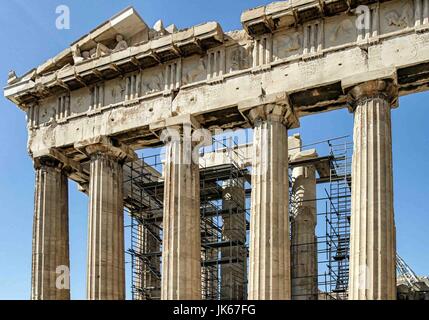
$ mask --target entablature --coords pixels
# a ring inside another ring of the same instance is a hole
[[[223,33],[218,23],[209,23],[181,31],[156,25],[157,35],[147,42],[95,58],[88,59],[53,72],[41,73],[33,71],[21,78],[12,77],[4,94],[27,112],[29,135],[28,149],[32,156],[53,148],[77,162],[86,162],[84,155],[75,148],[75,143],[102,136],[112,138],[134,149],[161,144],[158,134],[152,130],[154,124],[182,115],[190,115],[205,129],[251,127],[248,115],[250,109],[259,105],[286,104],[296,117],[347,107],[348,89],[359,81],[369,81],[387,77],[393,81],[399,96],[429,89],[429,0],[367,1],[372,24],[368,30],[359,30],[356,26],[357,15],[344,12],[305,20],[293,27],[279,28],[265,33],[249,35],[245,30]],[[276,3],[270,9],[264,8],[264,15],[284,12],[291,5],[302,4],[303,8],[322,2],[340,5],[341,1],[293,1]],[[77,42],[86,50],[86,43],[94,44],[85,37]],[[110,37],[116,33],[109,30]]]
[[[241,16],[241,20],[243,27],[250,36],[257,36],[266,33],[274,32],[280,29],[289,28],[294,28],[307,22],[337,15],[344,14],[353,14],[353,10],[362,5],[369,5],[386,2],[390,0],[298,0],[291,0],[289,1],[279,1],[245,11]]]

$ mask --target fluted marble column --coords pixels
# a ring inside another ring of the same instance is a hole
[[[365,83],[355,87],[350,91],[351,103],[354,109],[354,149],[352,169],[352,205],[349,297],[352,300],[379,300],[396,299],[396,275],[395,271],[396,245],[393,199],[392,140],[391,129],[391,108],[397,96],[394,87],[390,81],[382,81],[378,80]]]
[[[250,241],[249,262],[250,266],[248,295],[251,300],[291,299],[290,239],[289,234],[289,218],[288,201],[289,197],[288,168],[288,140],[283,107],[275,105],[267,105],[252,110],[250,115],[254,123],[253,158],[250,235]]]
[[[91,151],[89,198],[88,245],[87,286],[87,298],[90,300],[121,300],[125,299],[125,275],[124,252],[124,225],[123,202],[123,174],[122,163],[114,156],[102,151],[95,150]]]
[[[69,239],[68,216],[68,184],[67,177],[58,161],[51,159],[39,159],[35,161],[36,176],[32,249],[32,282],[31,299],[36,300],[66,300],[70,299],[69,277]]]
[[[174,132],[171,140],[166,143],[166,152],[164,172],[164,201],[163,224],[163,237],[161,295],[162,300],[182,300],[201,299],[201,245],[200,222],[200,184],[198,163],[194,163],[191,158],[192,146],[190,139],[190,133],[184,135],[182,126],[169,128]]]
[[[294,167],[292,173],[292,179],[293,183],[292,190],[292,201],[293,205],[292,212],[291,230],[292,250],[292,298],[295,300],[317,300],[318,293],[317,280],[317,240],[315,231],[317,220],[316,187],[316,171],[313,165]],[[302,152],[295,155],[292,160],[301,160],[318,157],[313,149],[313,153],[306,154]]]

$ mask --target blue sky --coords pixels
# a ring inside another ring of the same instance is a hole
[[[9,0],[0,2],[0,31],[2,43],[0,53],[0,82],[4,87],[9,69],[15,70],[20,75],[60,52],[72,42],[127,6],[133,5],[150,26],[161,17],[166,25],[173,23],[182,28],[213,20],[219,21],[225,31],[240,28],[240,14],[244,9],[267,3],[269,0],[219,0],[213,1],[191,0],[141,0],[137,1],[91,0],[58,1],[52,0],[35,1]],[[26,150],[27,133],[24,113],[1,96],[0,104],[0,299],[28,299],[30,295],[31,253],[31,241],[33,206],[34,171]],[[429,92],[401,98],[399,108],[392,112],[395,195],[395,207],[398,251],[418,274],[429,274],[428,246],[429,202],[428,166],[429,162]],[[85,281],[87,222],[87,197],[78,192],[75,183],[70,183],[71,290],[73,299],[85,299]],[[353,116],[345,110],[302,118],[300,132],[306,143],[344,135],[352,135]],[[71,13],[71,30],[59,30],[55,29],[56,7],[62,4],[69,5]]]

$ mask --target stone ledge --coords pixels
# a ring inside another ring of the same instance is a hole
[[[276,2],[245,11],[241,16],[241,20],[243,27],[250,36],[256,36],[265,33],[274,31],[283,28],[295,27],[300,24],[327,16],[332,16],[347,12],[360,5],[368,5],[373,3],[390,1],[392,0],[384,0],[380,1],[374,0],[291,0],[289,1],[282,1]]]
[[[178,126],[183,125],[189,125],[194,129],[200,129],[201,127],[199,123],[195,118],[195,117],[189,114],[185,114],[181,115],[168,118],[167,119],[152,123],[149,127],[150,131],[154,132],[154,133],[158,132],[163,129],[170,127]]]
[[[131,148],[124,144],[109,137],[103,136],[99,136],[97,137],[88,139],[88,140],[77,142],[74,144],[74,148],[78,150],[82,153],[89,157],[94,153],[100,152],[105,153],[117,158],[121,161],[129,162],[130,161],[136,161],[138,158],[137,154]]]

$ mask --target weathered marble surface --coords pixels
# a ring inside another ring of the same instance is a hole
[[[373,71],[384,73],[389,71],[398,83],[401,95],[426,89],[429,81],[427,67],[429,60],[429,5],[427,0],[394,1],[376,2],[369,5],[370,30],[357,30],[358,15],[341,11],[343,1],[327,1],[324,13],[320,14],[317,1],[281,2],[252,10],[242,15],[244,30],[224,33],[215,22],[180,31],[170,28],[174,33],[163,32],[145,36],[134,35],[128,39],[129,47],[119,51],[114,50],[116,35],[112,33],[111,53],[73,65],[68,63],[59,69],[39,68],[19,78],[11,72],[9,84],[5,89],[5,95],[27,112],[29,135],[28,149],[32,155],[46,153],[49,148],[64,148],[76,142],[101,135],[111,136],[140,130],[151,137],[132,142],[137,146],[154,143],[154,138],[148,128],[152,123],[180,114],[192,114],[209,126],[247,126],[248,121],[241,111],[253,105],[286,100],[298,116],[325,111],[346,106],[346,95],[342,88],[344,79]],[[278,22],[267,32],[255,33],[251,26],[264,17]],[[306,19],[290,22],[292,10],[297,10]],[[221,110],[233,120],[226,123],[215,113]],[[53,60],[58,63],[66,59],[68,52],[63,52]],[[197,49],[195,36],[208,45]],[[153,63],[146,63],[150,56]],[[141,33],[149,32],[147,27]]]
[[[390,299],[394,297],[394,268],[395,234],[391,174],[390,107],[395,107],[399,96],[429,89],[429,0],[348,1],[344,0],[300,0],[277,2],[244,12],[241,18],[243,30],[224,33],[218,23],[211,22],[181,30],[172,25],[165,28],[160,20],[151,29],[132,9],[127,9],[77,41],[58,55],[19,78],[14,71],[9,72],[5,96],[26,112],[28,121],[28,151],[35,160],[48,157],[61,162],[70,177],[90,193],[90,233],[115,242],[115,248],[124,247],[121,239],[111,240],[109,232],[121,234],[122,226],[117,219],[122,208],[122,196],[118,195],[113,204],[94,184],[106,182],[115,193],[122,174],[119,162],[134,158],[133,149],[160,144],[160,130],[186,119],[196,128],[231,128],[255,126],[253,168],[261,174],[253,181],[249,297],[263,299],[289,299],[291,291],[287,211],[287,129],[299,127],[299,117],[349,106],[355,114],[355,158],[353,166],[353,203],[351,262],[351,297],[358,299]],[[165,231],[168,239],[177,238],[192,247],[192,255],[174,251],[174,246],[163,248],[166,261],[162,285],[164,298],[198,298],[200,294],[198,234],[190,221],[198,221],[197,203],[166,188],[166,199],[172,203],[165,210],[166,220],[179,216],[185,218],[183,226],[173,219]],[[88,293],[89,298],[120,299],[124,297],[123,280],[123,258],[119,251],[90,246]],[[181,186],[196,191],[198,170],[189,166],[169,166],[165,179],[177,183],[181,175],[189,178]],[[356,88],[379,82],[388,83],[396,91],[388,97],[383,90],[365,100],[356,99]],[[103,153],[113,153],[117,163],[101,159],[96,160],[84,149],[92,143],[102,145]],[[381,163],[387,180],[373,180],[384,172],[376,168],[372,174],[364,165],[364,154],[373,156],[373,164]],[[359,283],[359,272],[365,261],[370,272],[369,287],[362,290]],[[99,228],[92,222],[107,215],[112,219],[108,228]],[[381,128],[385,133],[367,141],[359,140],[372,132],[373,127]],[[107,259],[120,276],[113,279],[106,271]],[[190,269],[188,277],[176,277],[175,267]],[[362,186],[368,186],[367,200],[357,190]],[[263,172],[261,160],[267,160],[271,173]],[[170,153],[184,153],[182,146],[170,147]],[[43,252],[43,243],[38,244],[33,252]],[[96,270],[101,270],[102,284],[98,283]],[[190,234],[175,231],[185,227],[191,230]],[[278,237],[271,239],[266,234],[275,231]],[[270,259],[266,258],[268,247],[273,253]],[[374,146],[383,149],[377,154],[373,153]],[[376,119],[369,118],[375,112],[381,116]],[[112,166],[113,175],[104,168]],[[45,267],[38,265],[33,274]],[[47,252],[54,258],[57,252]],[[269,138],[264,130],[272,132]],[[93,206],[100,201],[101,207]]]

